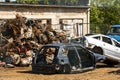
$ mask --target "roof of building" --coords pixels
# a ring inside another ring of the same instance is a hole
[[[36,4],[38,5],[32,4],[21,4],[9,3],[0,3],[0,6],[17,6],[30,7],[47,7],[60,8],[90,8],[89,4],[88,6],[73,6],[61,5],[40,5]]]

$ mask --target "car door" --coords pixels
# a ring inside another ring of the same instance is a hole
[[[113,39],[114,46],[113,44],[114,48],[115,52],[116,50],[116,54],[113,55],[116,56],[116,58],[120,60],[120,43],[114,40]]]
[[[79,57],[76,51],[75,47],[72,46],[68,48],[68,57],[72,70],[75,70],[80,69],[80,62]]]
[[[102,36],[102,42],[103,40],[102,46],[104,50],[104,54],[109,57],[113,58],[113,59],[117,57],[117,56],[116,53],[117,55],[116,47],[116,45],[115,47],[111,39],[111,38],[104,36]]]
[[[83,69],[87,68],[94,67],[95,63],[94,56],[92,54],[91,55],[89,51],[79,46],[75,47],[77,48],[78,53],[80,57],[81,63],[81,68]]]

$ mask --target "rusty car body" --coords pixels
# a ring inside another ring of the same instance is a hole
[[[49,44],[45,45],[41,48],[39,53],[33,57],[32,68],[32,72],[39,73],[68,73],[81,72],[89,70],[93,70],[95,68],[96,64],[96,60],[94,54],[85,48],[78,44],[68,43],[56,43],[52,44]],[[55,56],[50,55],[52,56],[48,61],[47,56],[48,56],[47,53],[49,53],[49,55],[53,53],[54,55]],[[50,49],[52,50],[49,50]]]

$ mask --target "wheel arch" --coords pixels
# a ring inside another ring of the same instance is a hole
[[[98,46],[94,46],[92,49],[93,52],[103,55],[104,54],[104,50],[100,47]]]

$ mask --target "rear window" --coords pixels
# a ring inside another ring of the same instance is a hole
[[[120,33],[120,27],[113,27],[110,29],[110,33]]]
[[[54,60],[56,57],[58,53],[58,47],[42,47],[38,55],[37,56],[36,63],[41,64],[51,64],[55,61]]]
[[[115,45],[115,46],[120,48],[120,44],[114,40],[113,41]]]
[[[89,61],[91,59],[91,55],[90,55],[89,51],[88,51],[85,49],[78,46],[79,47],[76,47],[79,55],[82,61],[87,60]]]
[[[79,61],[79,56],[78,56],[75,48],[73,47],[69,47],[68,50],[68,55],[69,61],[72,67],[73,66],[79,66],[80,60]]]
[[[100,40],[100,36],[95,36],[97,37],[92,37],[98,40]]]
[[[81,60],[82,66],[82,67],[86,67],[94,65],[93,64],[94,58],[93,57],[90,53],[90,52],[85,49],[78,46],[79,47],[76,47]]]

